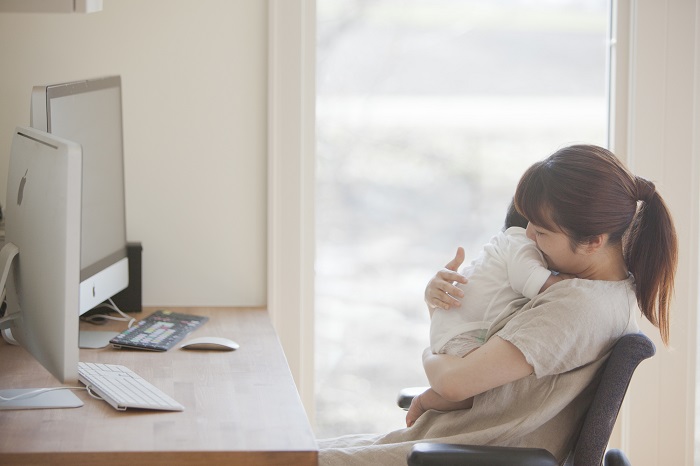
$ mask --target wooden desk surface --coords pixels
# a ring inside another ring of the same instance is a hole
[[[185,406],[184,412],[117,411],[105,402],[91,398],[84,390],[75,392],[86,405],[75,409],[0,411],[0,464],[7,465],[138,465],[317,465],[317,446],[282,350],[265,310],[249,308],[170,308],[174,311],[209,316],[210,320],[188,337],[223,336],[237,341],[242,347],[234,352],[187,351],[174,348],[164,353],[106,348],[96,350],[80,349],[81,361],[121,364],[130,368]],[[60,386],[58,382],[22,349],[0,341],[0,388]],[[89,324],[89,330],[123,330],[126,325],[122,322],[98,327]],[[139,319],[156,309],[133,315]]]

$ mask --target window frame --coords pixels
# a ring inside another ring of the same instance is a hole
[[[637,174],[655,181],[672,211],[679,235],[680,258],[673,309],[672,350],[664,348],[655,329],[643,323],[643,330],[657,342],[657,356],[640,366],[633,380],[611,445],[623,448],[635,464],[693,464],[695,438],[695,377],[700,249],[700,131],[700,70],[700,6],[697,2],[678,0],[643,2],[632,0],[612,0],[614,34],[611,57],[611,147]],[[269,0],[269,117],[268,184],[268,307],[308,414],[313,423],[313,352],[313,296],[314,205],[315,9],[315,0]]]

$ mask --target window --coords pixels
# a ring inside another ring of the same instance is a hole
[[[381,432],[403,427],[404,414],[394,403],[399,388],[427,384],[421,365],[421,352],[428,344],[429,318],[423,302],[423,290],[430,277],[451,258],[458,246],[464,246],[470,258],[500,228],[518,179],[528,166],[562,146],[577,142],[607,144],[606,55],[609,8],[607,0],[370,0],[317,0],[318,34],[317,55],[316,318],[316,432],[319,437],[365,432]]]

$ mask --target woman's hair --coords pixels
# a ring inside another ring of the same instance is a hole
[[[659,328],[664,344],[669,343],[669,309],[677,261],[677,240],[672,218],[663,200],[652,182],[631,174],[611,152],[601,147],[586,145],[576,145],[561,149],[546,159],[531,166],[520,179],[514,200],[517,209],[531,222],[554,231],[561,230],[569,236],[573,248],[601,234],[608,234],[610,245],[621,244],[626,265],[635,278],[637,301],[642,312],[649,321]]]

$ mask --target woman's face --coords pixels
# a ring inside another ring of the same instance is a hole
[[[586,256],[580,253],[576,250],[572,251],[569,237],[564,233],[560,231],[552,231],[529,222],[526,231],[527,237],[534,241],[546,260],[549,268],[556,271],[575,275],[581,272],[585,267],[584,261]]]

